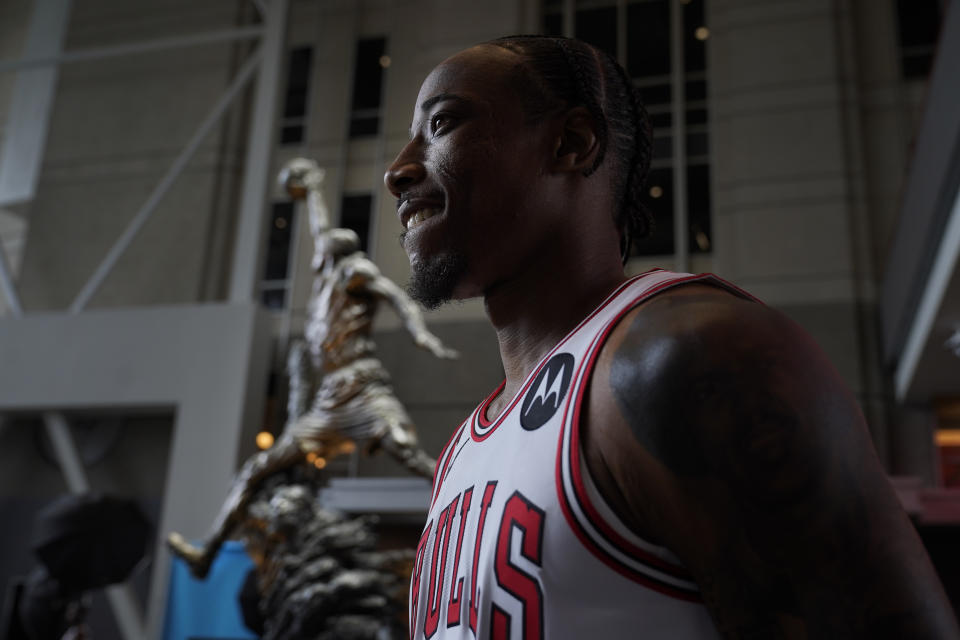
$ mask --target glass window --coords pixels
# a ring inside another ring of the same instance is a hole
[[[640,92],[645,106],[649,108],[654,105],[666,104],[667,106],[672,100],[672,86],[668,83],[658,84],[652,86],[640,85]]]
[[[302,142],[304,135],[304,126],[299,124],[297,125],[284,125],[281,129],[280,140],[281,144],[290,144]]]
[[[381,99],[384,69],[386,65],[386,38],[360,39],[357,44],[354,71],[352,100],[351,105],[351,121],[349,129],[350,138],[376,135],[379,131]]]
[[[689,228],[689,252],[694,253],[699,252],[703,253],[711,251],[712,242],[710,171],[709,165],[701,164],[688,167],[687,172],[688,214]]]
[[[673,168],[655,168],[650,171],[644,191],[643,204],[651,214],[653,219],[653,225],[650,236],[643,239],[638,239],[633,242],[632,255],[642,256],[667,255],[674,253],[673,194]]]
[[[617,15],[615,6],[584,9],[576,11],[575,24],[575,36],[616,57],[617,53]]]
[[[273,204],[267,253],[266,257],[264,278],[269,281],[287,279],[293,212],[293,202],[277,202]]]
[[[686,153],[689,159],[696,156],[706,156],[708,152],[708,139],[705,131],[700,132],[692,131],[688,131],[686,138]]]
[[[373,199],[371,194],[345,195],[342,202],[340,227],[354,230],[359,237],[361,250],[365,252],[368,250],[368,240]]]
[[[282,201],[273,203],[271,214],[271,221],[268,233],[268,243],[265,261],[264,276],[261,288],[263,304],[272,309],[282,309],[286,303],[287,292],[289,288],[289,267],[294,211],[293,201]]]
[[[555,13],[544,13],[544,29],[543,31],[544,35],[555,36],[563,36],[562,27],[562,14],[557,12]]]
[[[284,106],[284,118],[305,116],[312,55],[312,47],[300,47],[294,49],[290,52],[288,65],[287,84]]]
[[[684,68],[687,72],[706,70],[706,41],[710,35],[705,23],[704,6],[704,0],[689,0],[683,7],[683,24]]]
[[[632,77],[670,75],[670,12],[668,0],[653,0],[631,3],[627,9],[627,31],[628,35],[626,68]]]
[[[288,58],[287,77],[286,87],[284,96],[280,140],[280,144],[293,144],[303,142],[304,138],[307,109],[312,53],[312,47],[299,47],[291,50]]]
[[[668,112],[660,112],[656,113],[653,112],[649,113],[652,125],[654,129],[667,129],[671,126],[672,118],[672,114]]]
[[[929,75],[931,69],[942,18],[940,0],[897,0],[898,32],[901,57],[902,74],[906,78],[923,78]]]

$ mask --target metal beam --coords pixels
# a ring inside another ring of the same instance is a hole
[[[933,266],[924,286],[922,296],[909,331],[903,351],[894,374],[895,390],[897,400],[902,403],[907,400],[922,356],[934,327],[938,312],[942,305],[952,276],[960,265],[960,190],[955,196],[953,209],[935,255]]]
[[[69,313],[76,314],[83,310],[91,298],[103,282],[116,262],[127,248],[179,176],[208,133],[220,118],[253,75],[261,59],[262,47],[256,50],[244,64],[231,84],[206,117],[145,202],[133,218],[70,306]]]
[[[4,72],[101,59],[120,56],[195,46],[220,42],[255,39],[263,35],[263,27],[256,26],[214,31],[182,36],[149,40],[112,46],[69,51],[56,56],[40,56],[21,59],[0,61],[0,72]]]
[[[59,71],[57,67],[21,71],[15,77],[0,153],[0,205],[8,206],[33,200],[40,172]],[[61,53],[70,13],[71,2],[67,0],[36,0],[24,50],[27,56],[57,57]]]
[[[689,268],[688,228],[686,160],[685,81],[684,57],[683,8],[680,0],[670,0],[670,24],[672,101],[671,106],[672,134],[673,196],[675,271],[686,272]]]
[[[2,290],[8,306],[13,314],[17,316],[22,315],[22,308],[11,273],[5,251],[0,241],[0,288]]]
[[[271,0],[264,18],[264,35],[261,46],[263,51],[250,125],[240,208],[233,254],[229,300],[233,302],[247,302],[252,300],[260,275],[264,243],[262,239],[264,232],[268,184],[272,182],[270,174],[270,164],[276,128],[276,115],[286,31],[288,0]]]
[[[48,412],[43,415],[45,427],[58,462],[70,491],[77,494],[85,493],[90,490],[90,485],[85,472],[81,458],[73,441],[67,421],[62,414],[54,412]]]

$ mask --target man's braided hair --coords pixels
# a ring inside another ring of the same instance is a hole
[[[650,235],[653,219],[640,200],[650,166],[652,150],[652,126],[639,95],[622,66],[609,54],[580,40],[536,35],[514,35],[500,38],[487,43],[519,54],[523,59],[522,67],[525,105],[529,117],[536,118],[561,109],[581,106],[587,109],[595,123],[598,140],[598,150],[592,167],[584,171],[585,176],[592,174],[609,154],[613,163],[612,186],[617,206],[614,212],[614,220],[621,232],[623,260],[629,256],[630,241]]]

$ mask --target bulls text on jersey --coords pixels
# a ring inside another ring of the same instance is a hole
[[[513,620],[503,607],[497,605],[498,596],[491,598],[491,611],[487,612],[492,624],[492,640],[509,638],[512,624],[522,625],[524,639],[539,640],[543,638],[543,590],[538,578],[513,561],[514,543],[519,540],[519,554],[535,567],[542,567],[543,536],[546,513],[517,490],[505,501],[503,511],[494,515],[489,513],[497,487],[497,481],[489,481],[482,488],[482,495],[474,507],[475,487],[470,487],[458,495],[440,512],[435,521],[428,522],[416,551],[411,590],[411,637],[416,637],[416,623],[420,606],[426,607],[422,632],[425,638],[432,638],[440,627],[441,615],[445,609],[447,629],[467,623],[475,637],[477,629],[479,594],[477,580],[482,547],[495,544],[494,574],[502,596],[513,598],[521,603],[522,620]],[[420,580],[430,580],[427,595],[428,602],[419,602]],[[480,510],[474,526],[468,529],[471,508]],[[453,563],[449,582],[445,580],[448,558]],[[488,520],[496,523],[485,536]],[[470,562],[469,572],[462,563]],[[451,549],[451,542],[455,538],[455,546]],[[425,563],[428,575],[424,575]]]

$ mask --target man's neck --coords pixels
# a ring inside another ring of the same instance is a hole
[[[511,281],[498,284],[486,293],[484,301],[487,314],[497,333],[506,382],[503,392],[490,404],[488,418],[498,415],[519,389],[522,383],[541,359],[607,297],[626,278],[617,259],[607,260],[599,269],[596,262],[578,263],[566,257],[558,264],[541,262]]]

